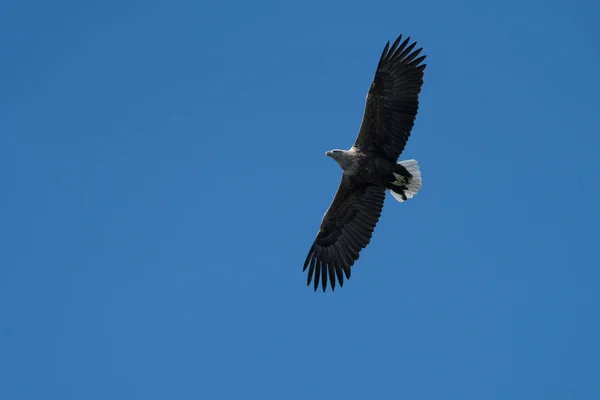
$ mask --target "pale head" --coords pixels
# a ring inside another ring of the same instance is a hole
[[[344,150],[336,149],[332,149],[334,150],[326,151],[325,155],[332,158],[339,164],[342,169],[349,167],[351,162],[351,158],[348,151]]]

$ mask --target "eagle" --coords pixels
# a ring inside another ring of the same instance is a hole
[[[345,279],[350,279],[352,267],[359,258],[360,252],[370,243],[373,231],[381,216],[387,189],[399,203],[411,198],[421,189],[421,173],[416,159],[397,162],[405,147],[416,118],[426,64],[421,64],[427,56],[420,55],[422,48],[414,49],[417,43],[400,35],[391,46],[389,40],[385,45],[367,95],[363,117],[355,143],[349,150],[334,149],[324,154],[335,160],[342,169],[342,178],[332,202],[323,217],[320,228],[304,262],[303,272],[308,268],[307,285],[314,281],[314,292],[318,289],[320,281],[324,293],[329,280],[333,292],[338,281],[341,288]]]

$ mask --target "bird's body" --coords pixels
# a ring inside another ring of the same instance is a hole
[[[413,197],[421,188],[421,174],[416,160],[396,162],[406,144],[418,110],[418,95],[421,90],[424,66],[420,64],[425,57],[416,58],[422,49],[412,51],[416,43],[408,45],[409,38],[401,42],[401,35],[391,47],[387,44],[380,59],[375,76],[367,97],[364,116],[356,142],[349,150],[333,150],[325,153],[338,163],[343,172],[341,181],[334,199],[324,216],[319,230],[304,264],[304,270],[309,269],[307,283],[310,284],[314,276],[314,289],[317,290],[320,280],[324,292],[329,281],[333,290],[337,281],[343,286],[343,277],[350,278],[351,268],[359,256],[360,251],[368,245],[383,208],[386,189],[390,191],[395,198],[401,202]]]

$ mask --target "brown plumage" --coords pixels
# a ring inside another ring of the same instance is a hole
[[[413,197],[421,187],[421,175],[415,159],[397,163],[398,158],[404,149],[417,115],[419,102],[418,97],[422,87],[425,64],[421,64],[425,56],[418,57],[422,49],[413,50],[417,42],[409,45],[410,37],[402,41],[401,34],[392,45],[388,42],[383,51],[372,83],[367,96],[363,119],[356,141],[350,150],[333,150],[326,153],[337,161],[343,171],[343,176],[333,201],[324,216],[318,233],[308,253],[303,270],[308,269],[307,284],[314,282],[315,292],[321,282],[324,292],[329,281],[331,288],[335,291],[336,279],[342,287],[345,275],[348,280],[351,275],[351,268],[359,257],[360,251],[368,245],[383,208],[386,190],[390,190],[393,196],[400,202]]]

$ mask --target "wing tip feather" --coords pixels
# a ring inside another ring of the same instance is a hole
[[[351,275],[350,270],[355,261],[353,256],[349,254],[343,254],[344,252],[337,248],[331,247],[321,248],[316,246],[313,251],[312,247],[303,270],[304,272],[308,267],[307,286],[313,286],[313,291],[316,292],[321,288],[324,294],[327,290],[328,285],[333,293],[337,285],[341,288],[344,284],[344,275],[348,281]]]

